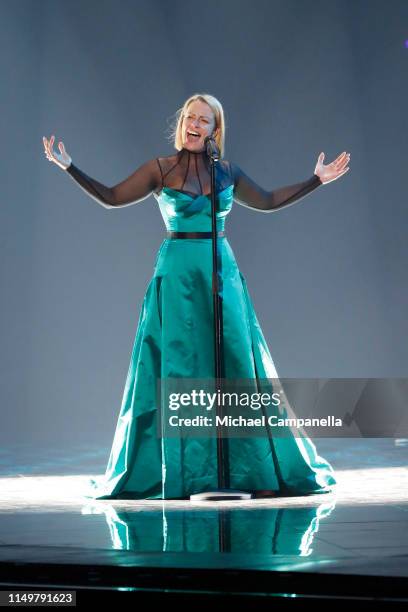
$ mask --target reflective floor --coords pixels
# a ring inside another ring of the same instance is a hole
[[[336,493],[298,497],[261,499],[246,501],[201,502],[148,500],[91,500],[81,496],[86,483],[97,472],[71,473],[69,465],[53,464],[53,471],[31,462],[29,470],[22,463],[6,466],[7,454],[3,448],[3,474],[0,478],[0,562],[23,560],[55,562],[81,563],[85,559],[97,563],[124,564],[124,559],[141,567],[148,561],[151,566],[188,567],[258,568],[280,570],[348,573],[384,576],[408,576],[408,446],[390,439],[337,441],[319,440],[319,451],[333,464],[339,484]]]

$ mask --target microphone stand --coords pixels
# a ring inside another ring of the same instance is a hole
[[[218,239],[217,234],[215,165],[219,160],[219,150],[213,138],[207,136],[204,141],[210,162],[211,178],[211,208],[212,230],[212,279],[214,344],[215,368],[214,376],[216,384],[216,389],[222,391],[223,379],[225,375],[225,370],[223,344],[223,308],[221,291],[222,285],[222,276],[220,268],[221,256],[218,250]],[[222,436],[222,428],[216,423],[217,437],[217,464],[218,490],[210,491],[190,495],[190,500],[205,501],[236,500],[252,499],[251,493],[229,488],[229,464],[228,439]],[[225,519],[221,511],[220,518],[220,540],[223,550],[224,546],[223,527]],[[219,403],[217,393],[216,415],[221,418],[223,413],[222,407]]]

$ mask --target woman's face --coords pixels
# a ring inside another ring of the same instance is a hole
[[[207,103],[200,100],[196,100],[189,104],[182,121],[182,137],[183,147],[194,152],[205,150],[204,141],[205,136],[215,135],[218,130],[215,129],[215,118],[212,110]],[[190,135],[190,131],[199,135],[197,136]]]

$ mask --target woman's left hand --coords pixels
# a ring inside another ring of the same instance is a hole
[[[339,155],[336,160],[327,165],[324,165],[323,162],[325,155],[323,151],[319,156],[315,169],[314,174],[318,176],[323,184],[328,183],[338,178],[347,172],[350,169],[347,166],[350,159],[350,154],[345,152]]]

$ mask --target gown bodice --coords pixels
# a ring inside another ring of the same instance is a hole
[[[167,230],[176,231],[211,231],[212,227],[211,206],[211,196],[202,194],[195,196],[189,194],[169,187],[164,186],[159,194],[154,194],[156,199]],[[217,205],[216,220],[217,218],[217,231],[225,230],[225,220],[232,207],[233,201],[233,183],[217,193],[216,201]]]
[[[167,230],[176,231],[211,231],[212,227],[211,208],[211,168],[209,159],[204,151],[194,152],[184,148],[175,155],[165,158],[158,158],[161,175],[160,191],[153,194],[156,199]],[[233,199],[234,184],[230,166],[227,161],[221,160],[215,164],[216,205],[217,231],[224,230],[226,217],[231,210]]]

